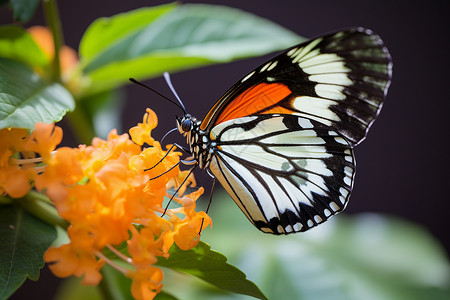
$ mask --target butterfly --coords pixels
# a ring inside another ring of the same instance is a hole
[[[218,100],[201,121],[186,113],[181,117],[176,118],[178,131],[185,136],[196,167],[209,170],[227,191],[251,223],[264,233],[285,234],[305,231],[325,221],[346,207],[352,190],[355,174],[355,160],[353,148],[365,139],[367,132],[379,113],[391,81],[392,71],[392,58],[380,37],[368,29],[355,28],[329,34],[300,44],[288,49],[250,72],[235,84]]]

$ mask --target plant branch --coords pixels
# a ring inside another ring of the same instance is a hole
[[[49,204],[49,199],[44,195],[38,192],[34,191],[30,191],[22,198],[16,200],[26,211],[47,223],[51,225],[58,226],[67,230],[68,224],[65,220],[61,218],[53,205]]]
[[[61,82],[60,54],[60,50],[64,42],[61,22],[57,5],[56,0],[43,0],[43,7],[47,25],[50,29],[52,33],[53,37],[54,47],[54,57],[52,62],[51,77],[50,75],[51,80],[57,82]]]

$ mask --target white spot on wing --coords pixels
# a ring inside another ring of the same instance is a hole
[[[297,223],[293,225],[294,231],[298,232],[299,231],[302,229],[303,225],[304,224],[298,223]]]
[[[342,187],[339,189],[340,194],[344,196],[343,197],[347,198],[346,197],[348,196],[349,192],[348,190]]]
[[[335,212],[339,211],[340,209],[340,207],[334,202],[330,202],[330,204],[329,204],[331,209]]]
[[[302,69],[305,73],[313,75],[315,74],[336,73],[347,73],[351,70],[350,69],[346,67],[342,61],[335,61],[337,62],[319,64],[307,66],[305,68],[305,63],[301,62],[299,62],[299,64]],[[320,58],[321,55],[316,56]]]
[[[317,223],[321,223],[323,220],[319,215],[315,215],[314,218],[315,222]]]
[[[345,74],[343,73],[332,73],[328,74],[320,74],[310,75],[308,80],[319,83],[331,84],[335,84],[345,86],[349,86],[353,84],[352,80]]]
[[[299,61],[306,55],[311,52],[317,52],[318,54],[319,50],[317,49],[311,51],[316,45],[322,41],[322,38],[317,38],[305,46],[301,48],[299,48],[299,50],[294,53],[294,59],[293,61],[294,63]]]
[[[254,72],[256,71],[253,71],[250,73],[241,80],[241,82],[243,82],[247,80],[256,73]]]
[[[315,66],[320,65],[335,63],[341,63],[343,66],[343,58],[333,53],[324,53],[311,57],[306,57],[306,56],[301,60],[300,65],[302,68],[306,68]],[[342,67],[346,68],[345,66]]]
[[[301,96],[294,99],[293,105],[296,109],[305,113],[311,114],[321,119],[319,120],[328,119],[326,120],[340,121],[340,119],[334,112],[329,109],[331,105],[335,105],[337,102],[333,101],[320,98],[305,96]]]
[[[353,162],[353,159],[351,151],[348,149],[347,149],[343,152],[346,154],[345,159],[345,160],[349,162]]]
[[[294,56],[293,55],[298,49],[299,48],[294,48],[292,49],[287,52],[287,56],[292,57],[290,56]]]
[[[344,176],[344,183],[348,185],[349,186],[351,186],[351,178],[350,178],[346,176],[345,178]]]
[[[276,67],[276,66],[278,62],[279,61],[275,61],[268,67],[267,71],[269,71]]]
[[[350,179],[353,175],[353,169],[348,166],[345,166],[344,171],[347,177],[348,176]]]
[[[336,100],[342,100],[346,99],[346,96],[341,92],[345,89],[344,88],[343,86],[332,85],[326,84],[316,84],[315,89],[316,94],[321,97],[324,98]]]
[[[334,138],[337,143],[345,145],[348,145],[347,141],[343,138],[341,137],[336,137]]]
[[[311,122],[311,121],[305,118],[299,118],[298,121],[299,125],[303,128],[312,128],[314,127]]]
[[[268,63],[267,63],[260,69],[260,73],[265,72],[263,71],[267,71],[265,70],[270,66],[271,62]]]

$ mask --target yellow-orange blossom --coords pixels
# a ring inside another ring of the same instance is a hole
[[[179,162],[180,153],[172,151],[160,162],[166,152],[151,136],[151,130],[156,127],[157,119],[153,111],[147,109],[143,122],[130,130],[131,140],[127,134],[119,135],[113,129],[106,140],[95,138],[90,146],[81,145],[77,148],[64,147],[53,151],[62,139],[62,130],[55,125],[37,124],[30,137],[21,129],[0,129],[0,139],[6,142],[0,146],[0,193],[16,198],[24,196],[31,187],[30,183],[34,182],[36,189],[45,193],[53,202],[60,216],[70,223],[67,232],[70,239],[70,243],[48,249],[44,257],[55,275],[65,277],[73,275],[83,277],[83,283],[93,285],[98,284],[101,279],[100,268],[107,262],[133,279],[132,294],[137,299],[151,299],[161,290],[163,274],[161,270],[153,265],[157,261],[157,257],[169,257],[168,251],[174,242],[182,249],[187,250],[198,244],[198,233],[212,222],[205,212],[195,212],[195,202],[203,192],[202,188],[188,195],[182,196],[185,188],[180,189],[178,196],[173,199],[182,206],[166,210],[165,217],[161,216],[164,211],[163,200],[169,188],[177,188],[187,175],[188,171],[180,171],[178,167],[168,171],[172,167]],[[129,258],[117,253],[133,267],[129,269],[121,268],[103,255],[102,251],[105,247],[112,248],[126,241]],[[45,166],[44,172],[26,160],[11,158],[15,153],[21,153],[21,158],[33,158],[35,152],[39,154]],[[190,175],[185,184],[195,185],[195,179]],[[144,143],[150,146],[141,150]],[[16,180],[7,180],[13,176]]]

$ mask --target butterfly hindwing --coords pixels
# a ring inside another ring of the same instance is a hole
[[[354,161],[352,149],[347,140],[321,123],[293,115],[266,115],[244,117],[224,122],[214,127],[210,134],[217,146],[216,153],[211,162],[210,169],[232,197],[251,222],[262,231],[277,234],[304,231],[324,221],[345,207],[353,185]]]
[[[391,78],[391,58],[381,39],[368,29],[356,28],[327,35],[296,46],[289,49],[251,72],[226,92],[206,116],[201,125],[201,130],[210,130],[216,125],[229,120],[250,115],[272,114],[276,113],[297,115],[322,123],[345,137],[353,147],[363,140],[369,128],[381,109]]]

